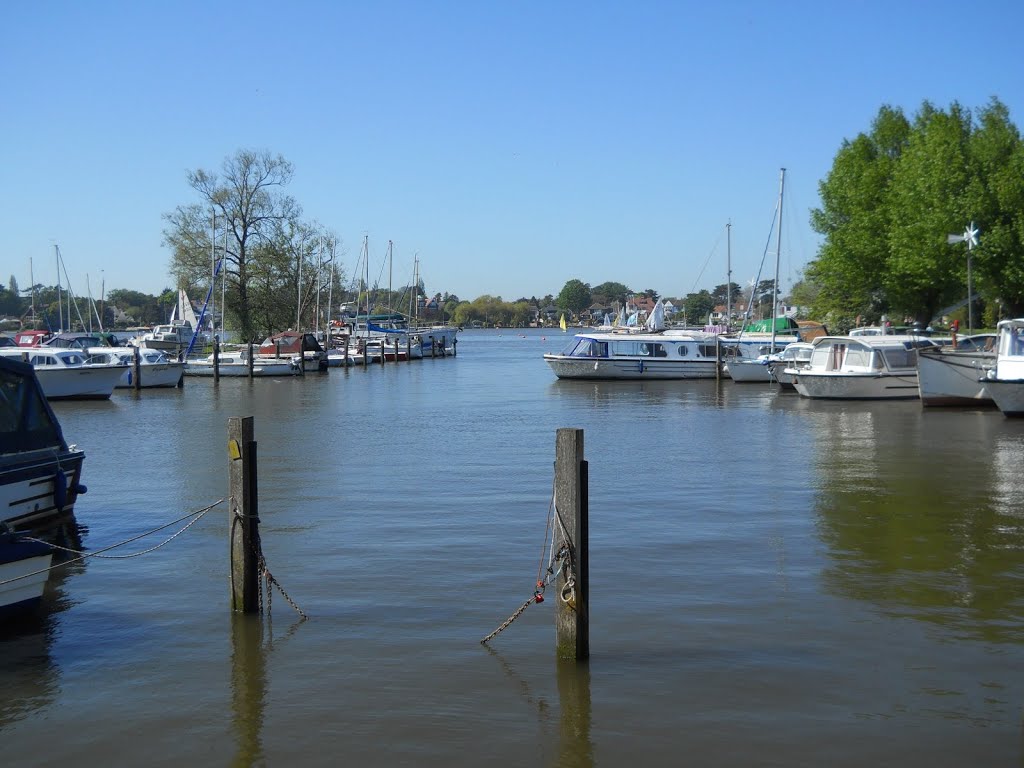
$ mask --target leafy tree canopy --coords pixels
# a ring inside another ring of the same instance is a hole
[[[590,285],[577,279],[571,279],[564,285],[555,302],[559,307],[577,315],[590,306],[593,300]]]
[[[967,299],[967,255],[964,243],[948,243],[947,236],[960,233],[972,220],[981,232],[978,246],[972,249],[973,287],[988,303],[1001,303],[1005,313],[1017,316],[1024,312],[1024,146],[1005,106],[995,99],[975,116],[955,102],[945,111],[925,101],[911,122],[897,109],[883,105],[868,131],[842,143],[827,177],[819,183],[821,206],[812,212],[812,226],[825,238],[817,255],[805,271],[814,315],[836,327],[857,315],[870,322],[883,314],[911,317],[926,323]]]

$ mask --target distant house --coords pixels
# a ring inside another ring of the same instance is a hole
[[[548,305],[540,310],[540,312],[543,322],[548,323],[557,323],[563,311],[554,305]]]

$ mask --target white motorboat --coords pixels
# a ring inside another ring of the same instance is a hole
[[[279,358],[265,357],[254,355],[250,365],[247,349],[228,351],[221,351],[217,357],[216,374],[222,377],[275,377],[301,375],[302,371],[301,357],[293,356]],[[214,354],[202,358],[186,360],[184,375],[211,377],[215,375]]]
[[[987,372],[985,386],[995,403],[1006,417],[1024,417],[1024,318],[999,321],[997,328],[998,337],[997,346],[997,356],[994,368]]]
[[[814,339],[810,363],[802,369],[786,368],[786,372],[792,375],[795,388],[804,397],[826,399],[913,399],[918,397],[917,348],[924,346],[935,346],[931,341],[919,337],[899,336],[824,336]]]
[[[154,326],[153,330],[132,341],[138,346],[163,351],[170,357],[177,358],[188,349],[194,334],[193,326],[188,322],[163,324]]]
[[[0,355],[10,358],[26,360],[34,369],[46,399],[108,399],[124,372],[123,366],[107,364],[95,364],[87,362],[87,354],[83,349],[53,348],[43,346],[23,349],[7,348],[0,349]]]
[[[35,371],[31,366],[14,359],[0,356],[0,521],[19,531],[41,529],[60,523],[73,512],[74,503],[85,488],[80,482],[84,453],[65,442],[58,420],[46,400]]]
[[[918,373],[919,393],[923,406],[995,406],[987,388],[985,378],[989,369],[995,366],[996,360],[995,342],[997,334],[979,334],[960,339],[955,347],[951,345],[919,349],[918,360]]]
[[[185,367],[185,362],[169,360],[163,352],[154,349],[126,347],[92,347],[87,350],[89,362],[123,366],[123,373],[115,388],[131,388],[137,384],[134,380],[135,368],[135,354],[139,355],[139,375],[138,388],[176,388],[181,381]]]
[[[567,348],[561,352],[544,354],[544,359],[559,379],[688,379],[715,378],[718,369],[720,348],[714,334],[681,331],[665,332],[594,331],[577,334]]]
[[[808,365],[810,361],[814,343],[800,341],[788,345],[779,353],[770,357],[768,365],[771,376],[777,381],[782,389],[795,391],[793,380],[795,372]],[[792,372],[787,370],[792,368]]]

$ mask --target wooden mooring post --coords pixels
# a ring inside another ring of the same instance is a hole
[[[133,347],[132,382],[133,387],[136,391],[142,388],[141,373],[141,354],[140,347]]]
[[[560,428],[556,431],[554,540],[556,553],[564,546],[568,546],[568,568],[563,566],[556,581],[556,603],[555,616],[556,638],[556,654],[559,659],[583,660],[589,658],[589,589],[588,584],[589,556],[588,533],[588,468],[584,456],[584,430],[575,428]]]
[[[248,378],[253,378],[254,372],[253,343],[249,342],[247,346],[247,370]]]
[[[258,541],[257,445],[254,439],[254,418],[250,417],[230,417],[228,421],[229,497],[230,582],[232,610],[245,613],[258,613],[259,574],[255,546]]]
[[[212,351],[213,367],[213,377],[214,383],[218,383],[220,375],[219,366],[220,347],[219,338],[215,337]]]

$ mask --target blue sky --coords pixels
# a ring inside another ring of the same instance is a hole
[[[764,255],[777,198],[779,167],[787,167],[781,278],[786,289],[818,249],[807,212],[818,204],[817,189],[843,140],[867,129],[882,104],[900,107],[911,117],[926,99],[943,108],[955,101],[975,110],[998,96],[1019,128],[1024,124],[1024,3],[934,0],[875,2],[421,2],[40,2],[0,6],[0,145],[2,152],[0,279],[28,286],[30,260],[37,283],[56,284],[54,242],[59,245],[75,294],[126,287],[154,294],[171,285],[161,214],[197,200],[185,181],[189,169],[215,170],[238,149],[269,149],[295,164],[295,178],[287,190],[302,206],[306,217],[330,228],[343,239],[343,263],[351,276],[365,234],[369,239],[372,271],[394,241],[394,284],[409,282],[415,253],[426,288],[470,299],[487,293],[508,299],[558,293],[570,278],[596,285],[609,280],[675,297],[726,282],[725,224],[732,221],[732,278],[741,285],[753,278]],[[774,240],[763,276],[774,270]]]

